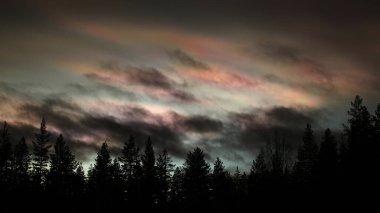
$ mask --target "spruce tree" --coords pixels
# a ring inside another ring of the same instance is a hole
[[[144,204],[145,202],[145,207],[150,208],[156,202],[157,196],[157,180],[155,162],[155,157],[153,148],[152,143],[150,137],[148,137],[148,139],[146,143],[144,153],[142,156],[142,197]]]
[[[15,186],[18,191],[26,191],[29,186],[30,182],[29,183],[30,178],[29,175],[30,159],[31,161],[25,138],[23,136],[20,141],[16,144],[14,151],[13,163],[12,164],[14,179]]]
[[[48,168],[49,158],[48,153],[51,146],[49,143],[50,138],[50,134],[47,130],[46,126],[46,122],[44,118],[42,118],[42,120],[39,132],[35,134],[35,140],[31,143],[33,143],[33,164],[32,162],[33,170],[33,179],[35,186],[37,190],[41,190],[42,185],[45,183],[46,176],[48,172]]]
[[[297,157],[297,161],[295,165],[295,172],[297,176],[298,176],[300,181],[309,183],[311,182],[313,177],[313,173],[316,168],[318,157],[318,146],[315,141],[314,134],[312,128],[310,124],[307,124],[303,137],[303,143],[299,148]]]
[[[72,184],[78,162],[75,160],[75,156],[72,153],[69,147],[61,134],[59,136],[54,146],[54,152],[51,156],[51,161],[49,174],[48,179],[49,188],[56,196],[68,198],[74,189]]]
[[[94,166],[89,170],[89,181],[88,185],[89,189],[89,193],[91,197],[95,202],[94,206],[95,210],[105,211],[109,208],[112,198],[111,194],[112,184],[112,177],[111,172],[112,162],[109,149],[107,144],[108,143],[104,142],[101,147],[96,157]]]
[[[336,177],[336,175],[338,163],[338,156],[337,145],[334,137],[332,134],[330,128],[326,129],[321,142],[319,154],[318,159],[319,157],[318,169],[323,179],[329,179],[333,182]]]
[[[120,161],[123,174],[124,178],[127,182],[127,186],[129,181],[130,182],[131,182],[135,175],[136,171],[135,171],[137,163],[138,165],[139,163],[139,150],[136,146],[134,140],[134,139],[131,135],[129,139],[126,143],[125,141],[122,151],[122,156],[120,157]]]
[[[158,203],[161,205],[166,205],[168,201],[169,183],[170,185],[171,178],[171,174],[174,170],[174,165],[171,159],[166,150],[163,150],[162,154],[160,154],[157,160],[157,164],[156,168],[157,172],[157,181]]]
[[[193,151],[188,153],[184,166],[185,175],[184,178],[184,188],[185,200],[189,206],[195,207],[198,205],[205,205],[209,201],[210,195],[210,168],[209,164],[205,161],[205,157],[203,151],[197,147]]]
[[[233,183],[229,173],[225,170],[223,163],[219,157],[218,156],[216,160],[214,163],[213,171],[211,177],[212,177],[211,182],[212,194],[211,198],[214,206],[214,208],[223,209],[227,207],[228,207],[229,200],[232,198],[233,188]]]
[[[182,204],[183,204],[184,195],[183,186],[184,176],[184,172],[182,168],[180,167],[176,167],[173,174],[172,180],[170,184],[169,200],[171,205],[177,207]]]
[[[4,122],[2,130],[0,130],[0,191],[5,191],[9,189],[10,187],[10,182],[12,178],[11,175],[11,171],[12,151],[12,147],[10,139],[10,135],[8,127],[7,122]]]
[[[112,197],[111,201],[111,205],[112,209],[119,209],[123,203],[124,199],[123,176],[121,167],[118,159],[116,158],[115,158],[112,163],[110,169],[111,180],[110,183],[110,197]]]

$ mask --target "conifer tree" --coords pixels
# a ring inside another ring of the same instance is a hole
[[[68,198],[71,194],[73,190],[73,186],[72,184],[78,162],[75,160],[75,156],[72,153],[69,147],[64,139],[62,135],[59,135],[55,144],[54,145],[54,152],[51,156],[51,161],[49,174],[48,179],[48,184],[49,190],[53,192],[56,196]]]
[[[171,159],[166,150],[163,150],[162,154],[160,154],[157,160],[157,164],[156,168],[157,172],[157,183],[158,201],[160,205],[166,205],[168,201],[168,197],[169,187],[171,179],[171,174],[174,170],[174,165]]]
[[[45,183],[46,176],[48,172],[48,166],[49,158],[48,153],[51,146],[49,143],[50,138],[50,134],[47,130],[46,126],[46,122],[44,118],[42,118],[42,120],[39,132],[35,134],[35,139],[33,142],[33,179],[35,186],[37,190],[41,190],[42,185]]]
[[[11,175],[11,171],[12,151],[12,147],[10,139],[10,135],[7,123],[8,122],[4,122],[2,130],[0,130],[0,191],[5,191],[10,190],[10,186],[12,178]]]
[[[17,190],[22,191],[26,191],[30,183],[29,180],[30,180],[29,173],[30,161],[30,157],[27,145],[24,137],[22,137],[20,141],[16,144],[14,151],[13,161],[12,165],[14,178],[14,183]]]
[[[313,177],[313,173],[316,168],[318,157],[318,146],[315,141],[314,134],[310,124],[307,124],[303,137],[303,143],[298,150],[297,161],[295,165],[295,172],[301,181],[310,183],[310,182]]]
[[[183,186],[184,176],[184,172],[182,168],[180,167],[176,167],[173,174],[172,180],[170,184],[170,190],[169,194],[170,204],[177,207],[178,205],[183,204],[184,195]]]
[[[318,169],[323,179],[330,179],[332,182],[336,177],[336,175],[338,163],[338,156],[337,145],[334,137],[332,134],[330,128],[326,129],[320,146],[319,157]]]
[[[111,192],[112,184],[112,179],[111,172],[112,162],[109,149],[107,144],[108,143],[104,142],[101,147],[96,157],[94,166],[89,170],[89,181],[88,185],[89,189],[88,188],[91,198],[90,200],[96,201],[94,206],[95,210],[106,211],[109,207],[112,199]]]
[[[136,147],[133,136],[130,136],[129,140],[125,142],[122,151],[122,155],[119,160],[121,164],[121,167],[124,178],[125,179],[127,183],[126,182],[127,186],[129,181],[130,183],[132,180],[136,175],[135,173],[136,165],[139,164],[139,149]]]
[[[156,202],[157,196],[157,176],[155,164],[155,157],[153,148],[152,143],[150,137],[148,137],[148,139],[146,143],[144,153],[142,156],[142,195],[143,203],[144,201],[146,207],[149,208]]]
[[[214,163],[214,166],[212,176],[211,174],[212,179],[211,180],[212,196],[211,198],[215,209],[216,208],[222,209],[228,206],[227,204],[232,197],[233,189],[233,184],[232,179],[230,175],[225,169],[223,163],[219,157],[218,157]]]
[[[184,188],[185,200],[189,206],[197,206],[195,205],[205,204],[209,201],[210,193],[209,194],[210,184],[210,168],[209,164],[205,161],[204,152],[198,147],[193,150],[193,152],[188,152],[184,167],[185,174],[184,179]]]

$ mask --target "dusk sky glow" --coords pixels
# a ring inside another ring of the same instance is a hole
[[[313,3],[297,0],[290,5],[273,1],[241,1],[197,3],[166,1],[159,3],[111,3],[81,0],[74,3],[55,3],[44,1],[29,1],[25,4],[5,3],[0,10],[0,121],[8,121],[14,139],[24,134],[29,144],[40,123],[42,115],[46,118],[48,130],[54,134],[63,133],[78,159],[85,163],[93,160],[100,145],[107,137],[112,154],[119,155],[123,142],[133,134],[141,148],[150,135],[156,150],[166,148],[171,156],[180,164],[188,151],[198,146],[206,150],[208,160],[212,162],[219,155],[229,169],[239,165],[248,168],[260,149],[276,131],[286,139],[289,146],[296,148],[306,124],[311,123],[317,132],[329,127],[335,131],[341,131],[349,104],[356,94],[361,95],[372,113],[380,98],[379,87],[380,74],[380,18],[378,9],[362,4],[347,4],[343,7],[339,1]]]

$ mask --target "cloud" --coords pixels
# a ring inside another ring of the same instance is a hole
[[[311,80],[321,84],[331,84],[332,78],[331,74],[327,72],[325,66],[316,60],[306,56],[299,50],[295,48],[289,46],[278,44],[266,43],[259,46],[261,53],[267,58],[271,60],[276,62],[288,64],[296,66],[296,71],[298,71],[298,74],[303,75],[307,77]]]
[[[132,67],[131,69],[126,72],[129,80],[132,84],[133,83],[144,85],[149,87],[167,89],[172,87],[172,83],[173,83],[169,78],[156,69],[152,68],[140,69],[142,68],[136,68]]]
[[[85,74],[86,77],[97,81],[105,84],[110,87],[120,86],[119,87],[127,88],[130,86],[139,86],[143,87],[143,91],[148,95],[154,98],[159,98],[166,97],[173,100],[177,101],[186,102],[194,102],[198,101],[196,97],[189,92],[178,89],[179,85],[156,68],[127,66],[123,68],[116,64],[112,63],[105,64],[101,65],[101,68],[109,70],[102,71],[89,73]]]
[[[172,51],[168,51],[168,55],[174,60],[175,60],[183,65],[191,68],[204,70],[208,70],[210,69],[209,65],[194,58],[185,52],[180,49],[176,49]]]
[[[184,72],[184,76],[185,75],[193,79],[201,82],[219,86],[225,88],[248,89],[256,88],[260,84],[252,77],[244,76],[244,75],[227,71],[219,70],[206,70],[202,71],[196,70],[193,71],[191,70]]]
[[[141,107],[126,106],[124,109],[125,117],[121,119],[108,115],[102,115],[94,113],[82,111],[82,109],[76,105],[59,99],[47,99],[41,105],[33,104],[26,104],[20,107],[19,111],[28,121],[38,124],[43,116],[47,119],[48,131],[52,131],[55,135],[62,133],[67,140],[72,142],[73,150],[80,151],[83,155],[87,155],[80,150],[87,146],[86,150],[94,150],[107,138],[109,138],[109,145],[115,149],[114,155],[119,155],[123,142],[127,140],[130,135],[134,136],[138,145],[143,148],[146,140],[150,135],[157,151],[165,148],[175,157],[185,157],[186,151],[182,139],[184,135],[163,122],[161,117],[153,114],[147,110]],[[79,156],[80,159],[85,159],[86,156]],[[20,128],[28,131],[31,129]],[[27,132],[23,134],[31,134]],[[65,109],[64,111],[58,109]],[[152,120],[157,122],[151,122]],[[74,115],[76,113],[80,114]]]
[[[195,102],[199,101],[194,95],[188,92],[179,90],[170,90],[169,92],[171,96],[178,100],[185,102]]]
[[[284,142],[284,144],[289,150],[294,151],[298,148],[298,146],[302,141],[302,136],[307,123],[311,123],[313,128],[316,133],[316,139],[318,142],[321,129],[319,122],[320,118],[326,116],[327,112],[321,111],[317,111],[310,109],[305,109],[286,107],[280,107],[282,106],[268,109],[256,109],[246,112],[240,112],[230,113],[229,118],[229,123],[226,124],[225,127],[218,138],[212,140],[213,146],[207,147],[210,149],[217,147],[222,147],[220,152],[223,153],[223,150],[234,150],[234,152],[243,156],[253,156],[257,154],[260,149],[264,147],[268,143],[272,143],[277,140],[279,142]],[[230,156],[234,158],[237,156]],[[233,161],[235,159],[229,159]]]
[[[116,98],[123,99],[131,100],[133,101],[138,99],[137,95],[133,92],[129,91],[117,86],[113,85],[105,84],[97,81],[95,85],[91,84],[70,83],[66,85],[69,91],[69,92],[73,92],[73,94],[80,94],[84,96],[86,96],[102,98],[103,95],[108,95]],[[92,77],[90,74],[89,78],[95,78],[100,77],[95,74]]]
[[[222,130],[224,124],[220,121],[203,115],[195,115],[185,116],[172,112],[171,115],[172,116],[174,121],[174,125],[178,127],[183,131],[188,132],[193,132],[202,134],[207,133],[215,133]]]
[[[286,125],[295,127],[298,125],[304,126],[308,123],[312,123],[314,119],[307,115],[303,112],[295,109],[294,108],[284,107],[275,107],[265,113],[267,117],[277,122],[282,126]]]

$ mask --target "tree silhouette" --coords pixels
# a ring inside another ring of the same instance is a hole
[[[16,144],[14,151],[14,155],[12,164],[12,168],[14,177],[14,184],[16,192],[26,192],[28,189],[30,182],[29,183],[30,178],[29,175],[30,157],[27,145],[24,137],[22,137],[20,141]]]
[[[206,204],[209,200],[210,190],[210,168],[209,164],[205,161],[203,151],[198,147],[193,150],[193,152],[188,152],[186,160],[184,164],[184,182],[183,186],[184,190],[184,197],[186,202],[188,206],[196,208]]]
[[[340,190],[344,191],[343,196],[351,203],[355,202],[354,196],[348,196],[353,192],[360,194],[364,194],[371,190],[373,194],[380,189],[378,179],[378,171],[374,168],[378,167],[379,160],[376,140],[376,120],[373,119],[368,111],[366,106],[363,105],[363,99],[357,95],[351,104],[351,108],[347,112],[349,117],[348,124],[344,126],[345,136],[346,134],[348,147],[346,157],[342,163],[343,165],[343,177]]]
[[[320,199],[324,200],[325,203],[329,202],[329,203],[333,204],[332,202],[337,195],[336,193],[338,188],[337,182],[338,180],[338,162],[339,158],[337,149],[337,145],[334,137],[329,128],[325,130],[320,147],[318,158],[317,174],[318,182],[318,191],[320,195]]]
[[[318,146],[315,141],[313,132],[310,124],[307,124],[303,137],[303,143],[298,150],[297,161],[295,165],[295,173],[297,177],[298,175],[298,180],[304,183],[305,184],[310,184],[312,181],[313,177],[313,173],[316,168],[318,157]]]
[[[10,190],[10,185],[12,177],[11,176],[11,171],[12,151],[12,147],[10,139],[10,135],[8,127],[7,122],[4,122],[3,127],[0,133],[0,191],[4,191],[5,192]]]
[[[155,157],[153,148],[152,143],[150,137],[148,137],[148,139],[146,143],[144,153],[142,156],[142,198],[144,203],[144,207],[151,208],[156,201],[157,197],[157,180],[155,162]]]
[[[104,142],[101,147],[98,153],[95,161],[95,165],[93,167],[89,172],[89,193],[92,197],[96,203],[95,204],[94,208],[102,211],[106,211],[109,207],[110,200],[111,198],[110,194],[110,190],[112,187],[111,164],[112,162],[109,149],[107,144],[108,143]]]
[[[348,146],[350,158],[354,161],[354,158],[362,159],[360,158],[365,156],[362,155],[366,151],[366,148],[370,148],[369,143],[371,142],[372,132],[371,116],[367,109],[363,104],[363,100],[360,96],[356,96],[354,101],[351,103],[351,107],[348,112],[349,117],[348,122],[348,126],[345,126],[345,132],[347,136]],[[349,163],[354,163],[353,161]]]
[[[169,196],[170,203],[174,208],[178,208],[181,204],[183,204],[184,195],[183,186],[184,176],[184,172],[182,168],[178,167],[176,168],[175,168],[170,185],[170,189]]]
[[[268,199],[268,194],[267,190],[269,190],[268,184],[269,172],[267,164],[265,160],[266,156],[266,151],[262,148],[259,154],[256,159],[257,160],[253,160],[252,165],[248,179],[248,191],[250,199],[255,200],[257,203],[257,207],[261,210],[265,209],[262,207],[265,206],[264,202],[267,202],[269,198]]]
[[[338,164],[338,158],[337,145],[334,137],[332,134],[330,129],[328,128],[325,132],[321,142],[319,154],[318,159],[319,157],[318,169],[324,185],[327,184],[332,186],[325,181],[333,181],[333,183],[336,179],[336,175]]]
[[[43,185],[45,182],[46,176],[48,172],[48,168],[47,167],[49,162],[49,158],[48,153],[51,146],[49,143],[50,138],[50,134],[46,129],[46,122],[44,118],[42,118],[42,120],[40,128],[40,132],[35,134],[35,139],[33,142],[33,160],[32,164],[33,168],[33,181],[37,190],[39,191],[43,189]]]
[[[75,173],[75,170],[78,164],[76,160],[69,147],[65,141],[62,135],[59,135],[56,142],[54,146],[54,152],[51,156],[50,170],[48,176],[48,187],[51,192],[56,196],[62,199],[67,199],[72,196],[73,186],[72,184]]]
[[[248,206],[249,206],[247,201],[248,197],[248,178],[245,172],[244,171],[242,175],[239,169],[237,166],[235,172],[233,176],[234,194],[233,192],[234,199],[232,199],[233,201],[233,207],[237,208],[241,208],[243,209]]]
[[[117,210],[115,209],[120,209],[122,203],[124,199],[124,187],[123,189],[124,183],[123,176],[121,167],[119,162],[117,158],[115,158],[112,163],[110,169],[110,174],[111,178],[109,186],[110,194],[109,193],[111,204],[111,208]]]
[[[302,145],[298,148],[297,160],[294,167],[294,178],[296,186],[295,195],[298,200],[304,205],[311,205],[314,199],[313,197],[317,195],[315,194],[316,182],[316,172],[318,160],[318,146],[315,141],[313,131],[310,124],[307,124],[303,137],[303,141]],[[301,208],[301,206],[297,206],[297,208]]]
[[[158,204],[162,206],[166,206],[168,201],[168,197],[170,181],[171,181],[171,174],[174,170],[174,165],[171,159],[166,150],[163,150],[162,154],[160,154],[157,160],[156,170],[157,172],[157,180]]]
[[[86,178],[81,162],[76,161],[74,155],[61,134],[57,139],[53,151],[49,156],[49,143],[50,135],[47,131],[45,119],[42,119],[40,130],[34,137],[31,156],[24,137],[13,147],[6,121],[0,131],[0,212],[9,212],[27,209],[40,211],[58,208],[63,211],[86,211],[105,212],[118,210],[122,207],[129,210],[178,212],[200,210],[227,211],[237,211],[253,207],[257,211],[271,211],[278,210],[303,211],[312,209],[319,211],[328,209],[346,210],[362,199],[370,200],[372,194],[380,190],[378,168],[380,161],[380,104],[373,115],[369,113],[361,98],[357,95],[348,112],[348,120],[338,144],[330,129],[325,130],[318,148],[311,125],[307,124],[293,165],[289,159],[290,149],[285,147],[285,138],[280,139],[275,131],[274,142],[268,142],[253,161],[249,175],[240,172],[238,166],[232,178],[219,156],[214,163],[212,172],[203,152],[200,148],[196,148],[188,153],[183,166],[175,168],[173,162],[165,148],[156,160],[151,138],[146,141],[145,149],[141,156],[132,136],[124,144],[120,157],[111,156],[107,143],[103,143],[97,154],[94,165],[91,165]]]
[[[73,198],[76,205],[77,203],[77,206],[81,206],[84,204],[82,204],[85,199],[85,188],[86,184],[85,179],[86,181],[85,173],[83,168],[82,163],[78,163],[77,167],[74,174],[73,181],[72,186],[73,184]]]
[[[212,190],[211,201],[214,206],[213,208],[215,209],[224,210],[229,207],[230,207],[230,203],[229,202],[233,197],[232,198],[233,190],[233,182],[231,177],[229,173],[226,171],[222,161],[221,161],[219,157],[215,161],[214,165],[213,172],[211,176],[211,186]]]
[[[129,205],[134,205],[138,206],[140,201],[141,191],[140,193],[141,183],[141,165],[138,146],[137,148],[135,144],[134,139],[131,135],[129,140],[125,142],[122,151],[122,155],[120,158],[121,167],[124,181],[124,187],[126,194],[125,193],[126,200]]]

